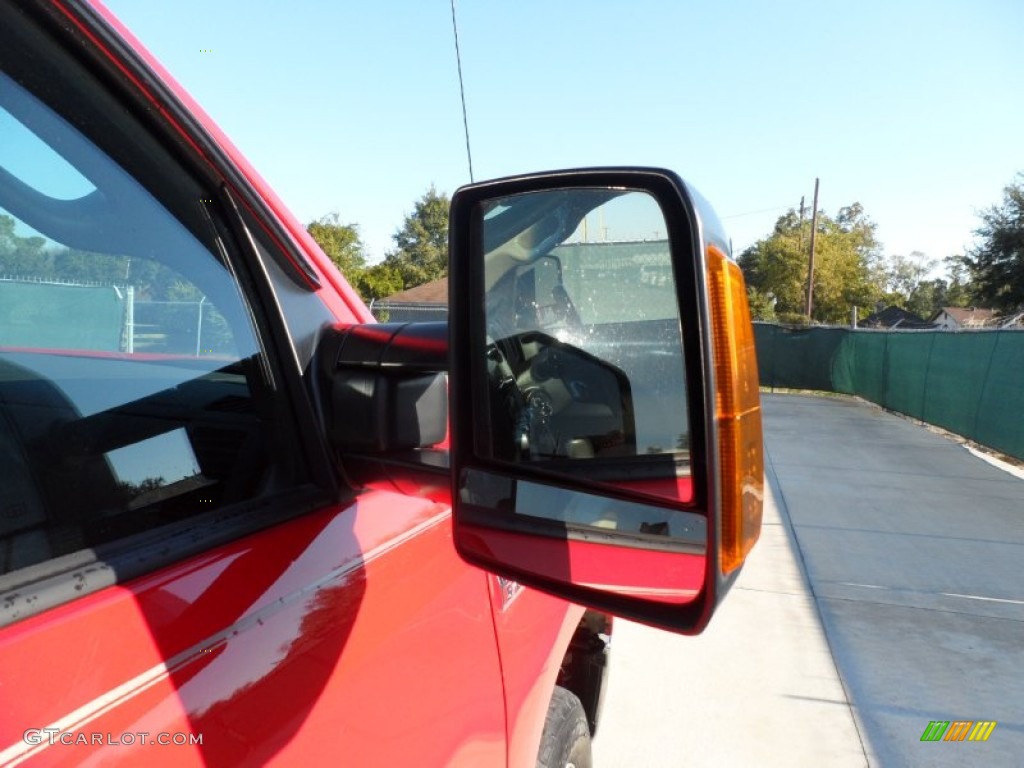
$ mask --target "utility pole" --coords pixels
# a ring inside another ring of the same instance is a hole
[[[810,325],[813,305],[814,269],[816,230],[818,207],[819,179],[816,177],[814,194],[811,226],[809,264],[806,305],[806,312],[808,325]]]
[[[803,247],[802,228],[804,219],[805,205],[805,199],[803,195],[801,198],[799,212],[799,226],[798,230],[799,250],[798,252],[802,252]]]

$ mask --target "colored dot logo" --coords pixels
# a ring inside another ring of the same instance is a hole
[[[200,52],[203,53],[212,53],[212,49],[200,49]]]

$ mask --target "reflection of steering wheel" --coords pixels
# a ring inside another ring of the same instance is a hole
[[[528,429],[530,454],[531,458],[549,458],[555,456],[558,452],[558,440],[552,429],[551,418],[554,412],[554,404],[550,395],[543,388],[535,386],[527,390],[524,394],[527,405],[526,428]]]
[[[488,400],[490,408],[491,432],[491,449],[496,458],[510,460],[518,460],[526,448],[522,443],[522,439],[517,426],[524,404],[522,394],[517,386],[514,374],[502,350],[492,338],[488,336],[485,354],[487,361],[488,387]]]
[[[493,448],[496,458],[518,461],[547,458],[556,454],[557,440],[551,429],[550,419],[552,408],[550,397],[539,387],[523,392],[518,385],[515,374],[499,344],[488,337],[486,351],[489,377]]]

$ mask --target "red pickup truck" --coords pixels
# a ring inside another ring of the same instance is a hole
[[[0,12],[0,765],[589,765],[589,739],[597,724],[613,613],[678,632],[700,632],[737,574],[760,529],[762,466],[757,374],[743,280],[710,207],[674,173],[658,169],[610,168],[547,173],[470,185],[455,192],[450,220],[450,322],[427,324],[378,324],[329,260],[205,114],[101,5],[83,0],[11,0]]]

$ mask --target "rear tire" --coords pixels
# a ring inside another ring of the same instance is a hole
[[[537,763],[537,768],[592,768],[591,739],[585,711],[578,697],[567,689],[555,686],[545,721]]]

